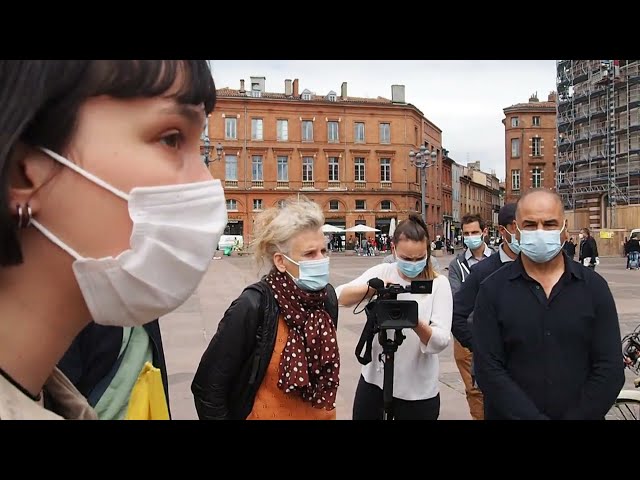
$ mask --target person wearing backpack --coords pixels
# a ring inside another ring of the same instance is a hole
[[[338,304],[335,291],[329,283],[329,259],[326,255],[327,247],[323,233],[324,218],[320,207],[303,196],[290,198],[283,206],[265,210],[255,219],[253,248],[258,264],[270,266],[270,272],[259,281],[247,287],[226,311],[200,362],[191,387],[198,416],[200,420],[336,420],[335,409],[340,370],[340,357],[336,335]]]
[[[495,253],[484,240],[487,234],[487,229],[484,220],[477,214],[467,214],[462,219],[463,238],[466,249],[451,261],[448,270],[448,276],[452,291],[454,296],[468,277],[471,267]],[[466,396],[472,418],[481,421],[484,417],[484,410],[481,391],[474,385],[472,374],[472,362],[473,354],[469,349],[462,346],[458,340],[454,338],[454,357],[465,387]]]

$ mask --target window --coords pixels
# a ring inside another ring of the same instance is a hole
[[[328,100],[331,102],[336,102],[337,99],[337,95],[335,94],[329,94],[328,96]]]
[[[517,117],[511,117],[511,127],[518,127],[519,125],[519,117],[515,116]]]
[[[225,140],[237,140],[237,118],[225,118]]]
[[[382,200],[380,206],[381,210],[391,210],[391,201],[389,200]]]
[[[227,199],[226,202],[226,207],[228,211],[237,211],[237,201],[233,199]]]
[[[389,144],[390,142],[390,124],[388,123],[381,123],[380,126],[380,143],[383,144]]]
[[[518,138],[515,138],[511,139],[511,154],[512,158],[515,158],[520,157],[520,139]]]
[[[277,156],[277,181],[281,181],[286,182],[288,181],[288,156]]]
[[[277,141],[288,141],[288,120],[277,120]]]
[[[535,158],[536,157],[542,156],[541,147],[541,143],[542,139],[538,137],[532,139],[532,154]]]
[[[365,159],[362,157],[356,157],[355,160],[355,175],[354,180],[357,182],[365,182]]]
[[[262,156],[254,155],[252,158],[252,181],[263,181],[263,161]]]
[[[366,208],[366,204],[365,200],[356,200],[355,203],[355,209],[358,210],[365,210]]]
[[[327,126],[328,130],[328,142],[333,143],[335,143],[339,142],[339,123],[335,121],[330,121]]]
[[[390,159],[388,158],[384,158],[380,159],[380,170],[381,168],[380,174],[380,178],[381,182],[389,182],[391,181],[390,174]]]
[[[263,206],[263,203],[262,199],[254,199],[253,202],[253,211],[262,210]]]
[[[329,176],[328,180],[331,181],[339,181],[339,158],[337,157],[329,157]]]
[[[227,154],[225,157],[225,179],[231,181],[238,181],[238,174],[237,167],[238,169],[237,159],[237,155],[231,155]]]
[[[356,122],[355,125],[355,130],[354,134],[355,142],[361,142],[361,143],[365,142],[365,124],[361,122]]]
[[[254,119],[256,118],[252,119],[251,130],[251,135],[252,140],[263,140],[263,120],[261,119]]]
[[[306,120],[308,121],[302,121],[302,140],[305,141],[313,141],[313,123],[314,122]]]
[[[281,199],[282,200],[278,200],[277,204],[279,208],[285,207],[284,206],[286,202],[285,200]]]
[[[532,172],[532,187],[535,188],[541,188],[542,186],[542,169],[539,167],[535,167]]]
[[[313,181],[313,157],[303,157],[302,172],[302,182],[309,182]]]
[[[306,90],[302,92],[302,100],[306,100],[307,101],[311,100],[311,95],[312,95],[310,91],[305,89]]]
[[[329,210],[335,211],[339,210],[339,204],[338,200],[331,200],[329,203]]]
[[[566,172],[564,171],[559,171],[558,174],[558,184],[560,184],[560,185],[565,183],[565,176]]]
[[[533,126],[540,126],[541,124],[541,117],[539,116],[533,116],[532,118],[532,122]]]
[[[511,171],[512,183],[512,190],[517,191],[521,190],[520,189],[520,169],[516,169]]]

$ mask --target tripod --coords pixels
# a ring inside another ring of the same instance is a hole
[[[396,329],[393,340],[387,337],[387,330],[380,330],[378,334],[379,341],[384,351],[380,355],[380,359],[384,365],[383,396],[383,405],[384,407],[383,420],[394,420],[393,407],[393,392],[394,370],[394,359],[395,353],[406,337],[402,333],[402,329]]]

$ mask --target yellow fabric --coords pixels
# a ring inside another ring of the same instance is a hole
[[[154,367],[150,362],[146,362],[132,390],[125,420],[169,420],[169,414],[160,370]]]

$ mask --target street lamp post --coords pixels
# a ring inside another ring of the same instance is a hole
[[[436,164],[437,156],[436,148],[430,151],[425,145],[422,145],[417,153],[412,150],[409,152],[410,162],[411,164],[420,170],[421,195],[422,199],[422,206],[421,206],[423,221],[427,224],[426,203],[426,169]]]
[[[203,161],[207,167],[214,161],[220,161],[224,150],[220,142],[218,142],[215,148],[216,152],[216,158],[210,160],[212,147],[210,141],[208,134],[208,125],[209,117],[208,115],[205,121],[205,126],[201,136],[202,144],[200,148]]]

